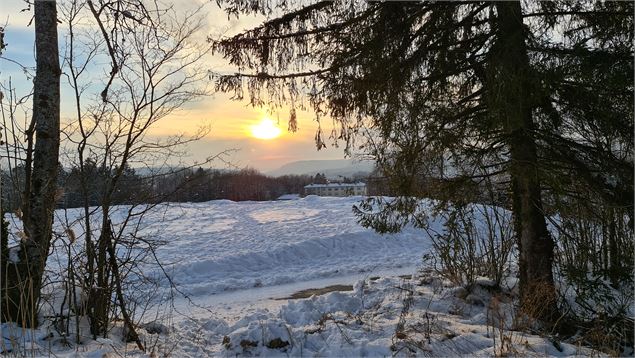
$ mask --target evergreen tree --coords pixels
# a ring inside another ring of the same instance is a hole
[[[314,178],[313,183],[318,184],[327,184],[327,182],[328,182],[326,177],[325,174],[317,173]]]
[[[390,203],[377,198],[359,207],[360,222],[383,231],[398,230],[409,221],[421,223],[419,207],[411,197],[422,193],[420,174],[438,170],[438,157],[451,163],[453,187],[467,187],[486,177],[508,182],[519,254],[521,304],[539,301],[545,307],[534,317],[548,323],[558,316],[552,270],[555,243],[546,226],[547,209],[560,199],[577,200],[585,190],[598,194],[604,204],[633,210],[633,99],[632,2],[624,2],[404,2],[370,2],[322,1],[302,7],[282,0],[275,12],[266,1],[224,1],[229,14],[261,13],[269,18],[262,26],[214,42],[214,49],[239,69],[237,74],[216,76],[217,88],[244,99],[246,88],[252,105],[291,105],[290,128],[295,128],[295,109],[308,103],[317,115],[318,123],[325,115],[337,123],[334,139],[344,141],[348,152],[357,147],[373,156],[385,175],[392,179],[391,191],[403,196]],[[315,137],[319,149],[325,145],[320,129]],[[447,194],[450,200],[463,200],[454,189]],[[368,210],[379,204],[384,210]]]

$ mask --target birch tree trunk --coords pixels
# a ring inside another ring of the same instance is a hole
[[[61,72],[59,63],[56,0],[35,0],[34,5],[36,63],[36,76],[34,80],[33,109],[33,117],[35,140],[32,159],[32,169],[26,179],[27,183],[24,195],[23,219],[26,238],[20,243],[19,262],[7,264],[3,273],[2,320],[19,323],[24,327],[34,327],[38,326],[37,311],[44,269],[52,236],[52,225],[56,191],[57,177],[59,167],[58,159],[60,140],[60,78]]]

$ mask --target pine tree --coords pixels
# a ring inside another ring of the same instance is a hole
[[[248,96],[253,105],[291,106],[290,128],[295,128],[296,108],[312,107],[319,121],[328,116],[337,124],[335,140],[345,142],[347,151],[361,150],[373,156],[386,175],[393,179],[393,191],[407,198],[422,193],[420,173],[430,171],[431,158],[446,158],[456,170],[453,186],[468,186],[487,177],[508,181],[519,253],[521,304],[538,301],[545,305],[535,318],[551,323],[558,315],[552,270],[554,241],[547,228],[545,199],[550,206],[555,198],[574,198],[580,195],[580,186],[601,196],[605,203],[633,209],[632,45],[633,4],[629,2],[576,3],[462,2],[339,2],[323,1],[301,7],[282,0],[275,12],[265,1],[223,1],[229,14],[261,13],[269,18],[262,26],[214,42],[215,51],[223,55],[240,72],[216,77],[217,89],[233,93],[238,100]],[[418,222],[417,204],[402,198],[393,203],[377,199],[360,210],[361,222],[382,230],[397,230],[409,221]],[[319,149],[325,145],[320,129],[315,137]],[[384,210],[364,212],[371,204],[383,206]],[[456,190],[448,193],[450,200],[461,200]],[[593,78],[608,80],[607,86],[595,84]]]

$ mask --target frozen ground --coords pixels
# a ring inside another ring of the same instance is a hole
[[[165,307],[158,324],[145,320],[147,331],[141,330],[148,352],[144,354],[121,342],[121,329],[114,329],[110,339],[87,340],[80,346],[64,346],[48,321],[36,331],[22,332],[8,325],[3,326],[4,348],[21,346],[20,354],[99,357],[116,355],[191,357],[214,356],[383,356],[397,355],[456,356],[487,356],[498,354],[569,356],[589,353],[581,348],[515,332],[495,329],[496,325],[511,327],[511,309],[504,297],[493,300],[487,289],[487,281],[470,296],[433,276],[415,275],[413,279],[398,278],[398,274],[412,274],[430,244],[423,232],[410,228],[399,234],[382,236],[357,225],[351,207],[359,198],[330,198],[309,197],[298,200],[271,202],[245,202],[217,201],[195,204],[177,204],[160,207],[146,217],[146,225],[140,232],[147,237],[167,242],[157,253],[180,288],[191,296],[196,305],[185,299],[177,299],[174,306]],[[335,284],[356,284],[352,292],[333,292],[322,296],[299,300],[275,300],[302,289],[324,287]],[[68,217],[71,223],[79,216],[80,210],[71,210],[58,218]],[[72,230],[80,232],[79,224],[75,223]]]

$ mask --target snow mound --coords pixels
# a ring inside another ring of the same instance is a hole
[[[566,343],[518,331],[511,330],[511,321],[493,319],[496,314],[511,315],[511,303],[499,302],[496,294],[488,293],[486,280],[470,289],[483,300],[486,304],[473,304],[460,296],[458,287],[444,287],[440,285],[422,284],[421,280],[394,278],[359,280],[352,292],[335,292],[300,300],[291,300],[280,307],[279,311],[259,310],[242,318],[233,324],[220,324],[214,318],[209,330],[205,330],[202,335],[210,338],[209,342],[216,342],[214,348],[210,348],[215,355],[232,356],[338,356],[372,357],[391,356],[490,356],[499,355],[564,357],[586,355],[595,352]],[[191,322],[183,321],[181,329],[190,330]],[[497,309],[491,305],[494,301],[498,302]],[[176,352],[188,356],[184,351]]]

